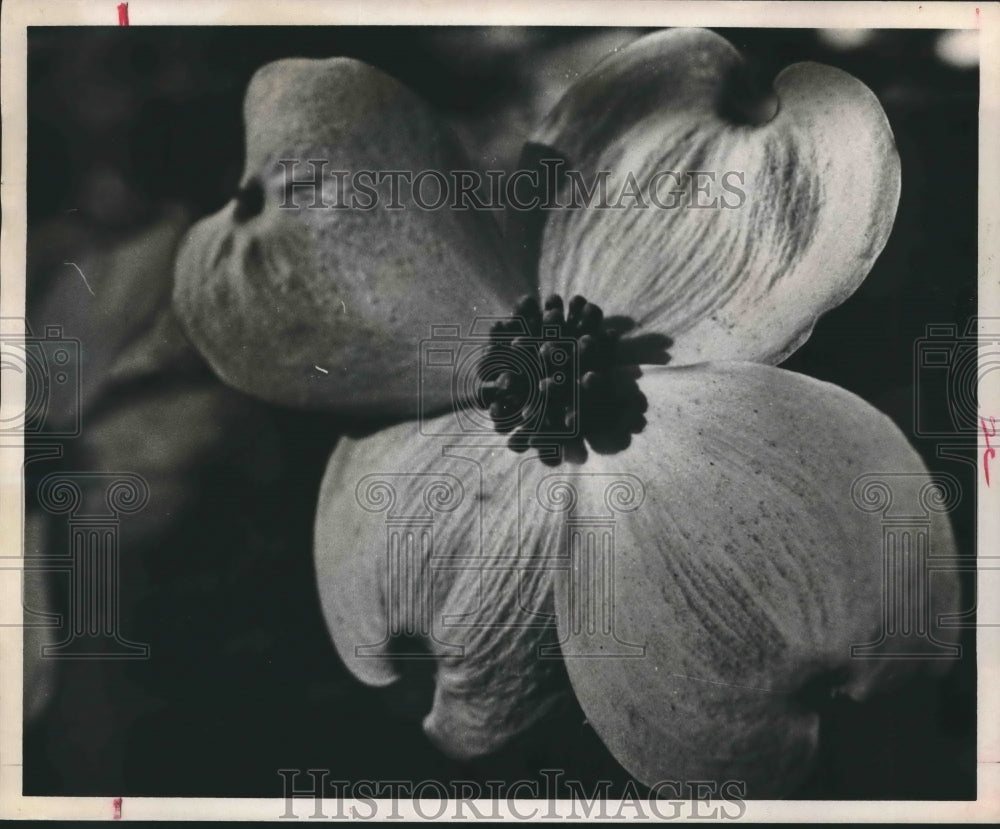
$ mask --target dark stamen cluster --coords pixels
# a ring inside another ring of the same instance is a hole
[[[556,466],[563,458],[581,461],[587,456],[586,444],[599,453],[611,453],[628,447],[631,437],[645,426],[646,400],[634,380],[638,373],[620,362],[618,332],[606,325],[601,308],[575,295],[565,308],[560,296],[552,294],[541,309],[535,296],[522,298],[510,319],[494,323],[490,333],[490,343],[478,368],[480,402],[488,411],[496,431],[509,434],[508,446],[518,453],[532,447],[555,447],[539,453],[542,461]]]

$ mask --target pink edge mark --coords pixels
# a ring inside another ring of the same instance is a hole
[[[122,797],[118,797],[113,799],[113,820],[121,820],[122,801]]]
[[[129,26],[128,9],[128,3],[120,3],[117,8],[118,12],[118,21],[120,26]]]
[[[983,454],[983,463],[986,485],[990,487],[990,472],[989,461],[996,458],[996,450],[991,445],[990,438],[996,437],[996,428],[995,417],[989,417],[989,429],[985,418],[981,418],[981,425],[986,447]]]

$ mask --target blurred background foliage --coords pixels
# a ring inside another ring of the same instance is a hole
[[[282,796],[279,768],[330,768],[332,779],[541,779],[541,769],[557,768],[588,785],[605,778],[619,791],[628,777],[602,747],[573,703],[497,757],[457,764],[437,753],[422,735],[416,705],[361,686],[344,671],[326,635],[313,582],[310,538],[318,481],[342,425],[329,418],[264,406],[220,385],[187,344],[168,310],[173,246],[187,223],[222,206],[234,193],[242,167],[241,97],[252,72],[271,59],[293,56],[353,55],[398,77],[441,110],[482,167],[511,169],[531,127],[581,71],[644,32],[631,29],[219,27],[215,28],[34,28],[29,32],[28,321],[36,333],[53,324],[83,343],[83,434],[65,442],[62,457],[28,456],[27,554],[65,552],[66,518],[45,515],[34,501],[33,488],[50,471],[98,470],[139,472],[151,484],[150,506],[121,522],[121,629],[126,638],[151,645],[148,661],[33,661],[46,630],[28,629],[24,794]],[[786,367],[846,386],[884,411],[913,436],[914,348],[929,323],[965,325],[976,309],[978,79],[975,34],[967,32],[722,29],[768,78],[796,60],[828,62],[857,76],[877,93],[893,126],[902,159],[903,189],[895,230],[872,274],[852,299],[826,316]],[[967,799],[975,796],[975,650],[969,632],[964,657],[942,684],[929,682],[862,705],[835,700],[823,718],[821,763],[799,797]],[[912,438],[931,468],[957,475],[965,494],[953,517],[961,551],[974,553],[975,461],[940,459],[933,440]],[[63,578],[28,575],[31,610],[65,610],[68,586]],[[923,403],[948,416],[945,392]],[[65,262],[78,263],[88,284]]]

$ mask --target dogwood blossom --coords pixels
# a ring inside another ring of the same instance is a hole
[[[278,61],[259,70],[246,93],[247,159],[241,195],[192,231],[178,260],[175,302],[189,334],[224,380],[266,400],[399,423],[337,445],[319,495],[315,551],[319,589],[332,639],[348,668],[375,687],[404,681],[412,660],[433,660],[436,690],[423,728],[446,753],[469,758],[495,751],[539,719],[570,689],[615,757],[640,780],[740,779],[755,796],[786,793],[805,775],[819,739],[815,693],[863,696],[924,667],[926,663],[852,660],[850,646],[875,640],[883,617],[883,527],[852,502],[852,484],[867,470],[907,473],[901,486],[917,492],[930,481],[920,458],[890,419],[844,389],[775,367],[807,339],[817,318],[852,295],[890,236],[899,194],[900,170],[891,130],[875,95],[856,79],[832,67],[798,63],[779,74],[769,95],[740,98],[742,59],[723,37],[703,30],[671,30],[642,37],[575,81],[525,145],[525,164],[548,156],[592,182],[605,171],[614,193],[631,177],[642,191],[659,173],[736,173],[745,201],[723,206],[687,174],[682,208],[581,206],[510,214],[506,235],[488,211],[420,209],[413,191],[369,179],[380,203],[368,210],[323,208],[356,185],[326,176],[311,188],[317,202],[294,196],[310,182],[288,177],[289,159],[325,160],[333,170],[463,170],[469,165],[459,144],[425,103],[380,71],[348,59]],[[511,372],[461,371],[460,352],[514,356],[527,347],[546,369],[530,393],[566,383],[559,408],[532,422],[527,398],[510,395]],[[542,330],[547,322],[577,361],[552,372]],[[615,440],[580,423],[600,410],[628,415]],[[958,583],[946,577],[934,583],[933,612],[955,607]],[[948,520],[936,513],[931,530],[935,549],[945,555],[954,545]],[[476,321],[504,316],[525,293],[512,321],[484,339]],[[509,414],[517,424],[512,440],[489,431]],[[599,372],[583,354],[604,342]],[[502,335],[527,324],[519,344]]]

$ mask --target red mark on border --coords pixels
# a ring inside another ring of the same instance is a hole
[[[122,801],[122,797],[118,797],[113,799],[113,820],[121,820]]]
[[[981,418],[981,424],[986,446],[983,455],[983,462],[986,484],[990,487],[990,476],[989,461],[996,458],[996,449],[991,446],[990,442],[990,438],[996,436],[996,428],[995,417],[989,417],[989,425],[993,431],[988,431],[987,423],[985,418]]]
[[[129,26],[128,9],[128,3],[120,3],[117,8],[118,12],[118,21],[120,26]]]

